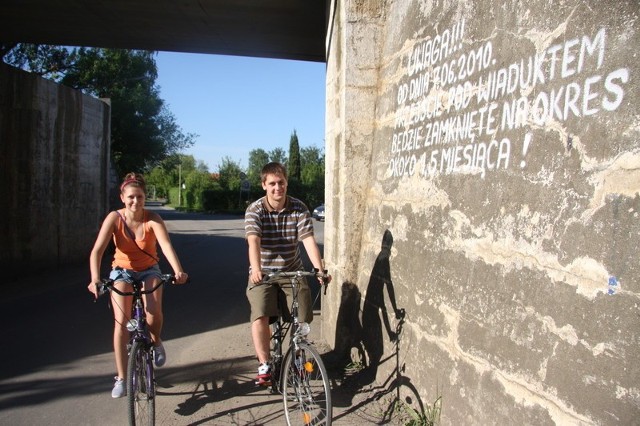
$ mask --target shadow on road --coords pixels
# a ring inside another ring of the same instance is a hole
[[[100,298],[94,303],[87,289],[88,279],[88,267],[76,266],[25,278],[25,292],[0,301],[0,321],[3,325],[0,334],[1,341],[13,343],[0,350],[0,365],[11,366],[0,371],[0,379],[21,375],[57,364],[112,351],[112,317],[107,297]],[[187,336],[247,322],[250,310],[243,294],[246,283],[246,268],[243,264],[246,244],[243,239],[205,235],[180,235],[171,235],[175,246],[180,247],[179,254],[184,267],[192,277],[191,283],[183,286],[169,286],[165,288],[164,299],[165,322],[163,332],[164,340]],[[58,282],[63,281],[61,285],[45,287],[36,292],[27,291],[28,287],[44,280]],[[161,265],[163,271],[172,271],[163,261]]]
[[[196,417],[196,421],[190,420],[190,425],[201,424],[211,424],[215,419],[223,417],[228,419],[240,414],[245,418],[241,423],[245,425],[247,410],[260,411],[255,409],[281,403],[280,398],[270,398],[267,390],[254,386],[252,373],[255,362],[253,355],[240,358],[228,359],[220,359],[208,362],[193,363],[168,372],[162,371],[162,375],[158,379],[158,392],[159,398],[170,396],[180,401],[174,411],[179,416],[189,419]],[[256,415],[251,424],[266,424],[270,418],[278,415],[279,404],[275,409],[263,410],[272,413],[259,420]],[[220,410],[216,410],[215,414],[210,414],[211,410],[204,408],[217,403],[224,403],[218,407],[233,407]],[[175,390],[177,384],[188,384],[188,390]],[[233,404],[228,403],[231,399],[235,400]],[[197,415],[203,411],[205,415]]]
[[[112,352],[112,316],[106,296],[95,302],[87,289],[89,271],[88,264],[65,266],[55,270],[32,274],[27,273],[12,285],[0,300],[0,341],[5,342],[0,353],[0,364],[8,368],[0,368],[0,380],[21,376],[66,364],[88,357]],[[169,286],[165,288],[164,299],[165,321],[162,338],[169,340],[248,322],[249,307],[244,294],[247,273],[246,244],[242,234],[242,219],[237,223],[241,231],[236,231],[227,223],[225,229],[229,235],[240,232],[241,237],[217,235],[208,230],[224,219],[208,215],[202,225],[204,230],[184,233],[171,233],[171,238],[185,269],[191,276],[191,283],[183,286]],[[203,216],[177,213],[171,210],[159,210],[165,221],[196,217],[202,222]],[[103,262],[103,275],[108,274],[111,258],[110,252]],[[163,258],[161,265],[163,271],[172,272]],[[83,383],[88,379],[84,377],[77,379]],[[92,386],[84,388],[91,393]]]
[[[168,366],[159,370],[157,376],[161,406],[170,406],[176,424],[277,424],[282,422],[282,399],[253,384],[256,362],[249,344],[249,306],[245,294],[248,264],[242,217],[189,214],[158,208],[158,212],[167,222],[171,239],[185,270],[191,275],[191,283],[181,286],[165,287],[163,340],[174,347],[172,355],[177,354],[182,344],[192,346],[201,343],[190,359],[184,358],[174,367]],[[90,425],[94,419],[105,421],[103,416],[123,403],[109,397],[113,367],[112,343],[113,317],[105,297],[95,302],[87,289],[89,270],[87,263],[62,267],[56,270],[27,274],[11,285],[11,291],[4,292],[0,300],[0,339],[3,343],[0,360],[0,423],[26,424],[29,419],[44,418],[53,407],[58,407],[60,418],[72,422],[74,417],[68,406],[88,403],[86,410],[92,417],[81,421]],[[232,338],[243,340],[239,350],[242,355],[226,355],[211,341],[213,330],[217,336],[235,334]],[[113,252],[108,252],[103,263],[104,276],[108,273]],[[171,272],[162,255],[161,270]],[[117,425],[119,420],[117,415],[108,419]]]

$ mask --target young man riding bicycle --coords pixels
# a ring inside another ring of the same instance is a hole
[[[269,363],[271,334],[269,325],[278,315],[277,299],[278,289],[272,286],[258,285],[263,279],[262,269],[272,269],[286,271],[302,270],[303,266],[298,248],[298,241],[302,242],[314,268],[323,270],[322,257],[314,236],[312,219],[308,209],[303,202],[287,195],[287,170],[281,163],[272,162],[264,166],[261,173],[262,186],[267,195],[249,205],[245,213],[245,232],[248,245],[248,254],[250,266],[248,286],[246,292],[251,308],[251,330],[254,347],[259,363],[256,385],[268,386],[271,382],[271,373]],[[305,279],[301,285],[299,296],[299,318],[301,322],[311,322],[313,318],[310,289]]]

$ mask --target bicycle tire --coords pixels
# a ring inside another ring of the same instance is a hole
[[[143,341],[133,341],[129,355],[127,375],[127,389],[129,424],[132,426],[155,426],[155,383],[153,365],[153,357],[151,351]]]
[[[332,425],[332,404],[329,378],[326,369],[318,351],[311,345],[307,343],[300,343],[297,350],[291,346],[285,356],[283,364],[282,390],[286,421],[288,425]]]

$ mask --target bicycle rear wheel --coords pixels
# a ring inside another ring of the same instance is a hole
[[[283,398],[286,420],[289,425],[331,425],[332,419],[332,405],[329,379],[326,369],[318,352],[314,347],[306,343],[300,343],[296,351],[294,347],[288,350],[283,363]]]
[[[129,424],[141,426],[155,426],[155,384],[153,367],[152,354],[150,350],[144,342],[134,341],[130,351],[129,356],[127,375],[127,393],[129,412]]]

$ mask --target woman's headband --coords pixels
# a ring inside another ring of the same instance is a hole
[[[122,192],[127,185],[134,183],[141,187],[143,186],[142,182],[139,180],[135,178],[129,178],[123,182],[120,188],[121,192]]]

